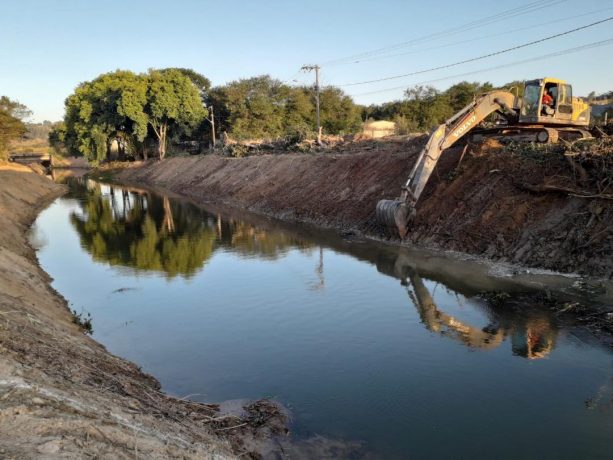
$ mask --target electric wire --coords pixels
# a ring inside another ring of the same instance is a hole
[[[440,49],[459,45],[488,39],[502,36],[533,29],[583,17],[589,16],[607,11],[613,10],[613,6],[606,8],[578,15],[570,16],[565,17],[546,22],[542,22],[533,25],[506,31],[501,33],[483,36],[465,40],[451,42],[431,47],[407,51],[400,53],[372,57],[359,60],[348,64],[358,64],[395,57],[402,56]]]
[[[348,60],[352,61],[358,59],[394,50],[419,43],[457,34],[496,23],[505,20],[530,13],[568,1],[569,0],[540,0],[517,7],[480,19],[471,21],[465,24],[441,31],[412,39],[411,40],[365,52],[355,54],[342,58],[335,59],[323,62],[320,66],[328,66],[344,62]]]
[[[547,41],[579,31],[613,20],[613,16],[602,20],[553,35],[512,47],[501,50],[476,57],[463,60],[453,63],[403,74],[358,82],[355,82],[335,85],[343,87],[362,85],[397,79],[421,74],[453,67],[464,64],[481,60],[513,51],[524,48]]]
[[[590,43],[576,47],[571,48],[522,60],[481,69],[453,75],[413,83],[412,85],[420,85],[458,78],[509,67],[547,59],[566,55],[586,50],[609,45],[613,45],[613,37],[605,40]],[[404,85],[355,94],[351,94],[352,97],[356,97],[369,95],[393,91],[401,89],[406,89],[408,85]]]

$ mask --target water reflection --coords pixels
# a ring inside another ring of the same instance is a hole
[[[247,223],[231,220],[223,220],[220,215],[214,216],[189,203],[169,199],[141,189],[106,185],[87,179],[74,179],[68,182],[72,196],[78,199],[81,209],[71,214],[71,222],[79,235],[82,247],[88,251],[95,260],[140,270],[162,272],[170,278],[177,276],[191,277],[205,265],[217,248],[227,248],[245,255],[252,255],[273,260],[281,256],[291,247],[309,251],[315,246],[302,240],[298,240],[283,232],[267,232]]]
[[[76,306],[92,313],[96,337],[115,354],[132,360],[160,379],[165,390],[178,396],[202,394],[194,399],[209,401],[274,395],[291,408],[295,423],[292,431],[303,438],[319,432],[333,439],[357,441],[375,458],[472,458],[492,451],[502,458],[514,458],[531,451],[532,457],[605,458],[610,449],[610,415],[603,412],[611,392],[610,350],[603,350],[571,322],[551,314],[530,296],[552,284],[552,277],[510,275],[458,257],[376,243],[350,235],[341,236],[304,225],[292,225],[215,205],[205,211],[184,200],[168,199],[144,190],[103,185],[84,181],[40,216],[37,225],[48,242],[38,253],[42,266],[55,278],[54,286]],[[335,442],[314,442],[297,451],[284,447],[287,455],[298,458],[359,458],[359,454]],[[499,306],[476,295],[481,292],[506,292],[511,298]],[[576,281],[554,278],[560,289]],[[108,263],[134,268],[109,271]],[[181,253],[181,239],[186,240],[190,255]],[[173,258],[189,257],[191,262],[170,263]],[[152,270],[163,276],[139,276]]]
[[[400,278],[403,285],[407,287],[409,296],[419,314],[421,321],[428,330],[457,341],[467,347],[475,349],[493,349],[499,347],[508,336],[511,340],[512,354],[530,359],[539,359],[547,357],[555,347],[558,331],[553,317],[546,311],[531,311],[529,315],[525,317],[503,315],[500,311],[495,313],[489,308],[484,309],[490,322],[482,328],[474,326],[442,311],[436,304],[431,294],[413,265],[399,257],[394,266],[394,275]]]
[[[143,189],[105,185],[86,179],[74,179],[68,182],[72,194],[81,204],[81,212],[73,212],[70,219],[81,240],[81,244],[96,260],[142,270],[162,272],[170,278],[180,275],[188,278],[200,270],[218,248],[240,253],[244,257],[255,257],[273,260],[296,248],[307,253],[318,249],[319,255],[314,271],[316,279],[308,284],[307,289],[316,291],[325,287],[323,247],[279,229],[268,230],[246,222],[232,219],[222,219],[221,215],[209,213],[185,201],[172,200]],[[451,339],[469,348],[486,350],[497,348],[509,337],[513,354],[530,359],[544,358],[554,349],[558,333],[554,318],[545,310],[531,311],[529,315],[520,316],[483,307],[483,311],[490,322],[483,327],[474,326],[440,310],[419,273],[414,259],[400,249],[396,252],[377,251],[376,265],[379,272],[399,279],[406,288],[423,324],[428,330]],[[372,257],[369,252],[364,252],[364,258]]]

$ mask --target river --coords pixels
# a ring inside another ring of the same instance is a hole
[[[574,280],[553,275],[491,276],[491,269],[475,262],[364,241],[354,237],[279,223],[271,220],[218,209],[203,209],[190,202],[145,190],[105,185],[87,179],[69,180],[70,192],[40,214],[31,233],[41,266],[54,278],[53,285],[79,314],[92,316],[93,337],[115,354],[132,361],[157,378],[169,394],[206,402],[271,397],[289,409],[292,419],[291,428],[297,442],[303,442],[308,456],[335,458],[448,458],[545,459],[610,458],[613,448],[613,354],[581,328],[564,323],[544,306],[528,302],[521,308],[500,308],[476,295],[481,290],[514,292],[524,289],[562,289]]]

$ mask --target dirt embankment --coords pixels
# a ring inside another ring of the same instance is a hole
[[[111,355],[99,344],[87,336],[77,324],[64,299],[50,287],[50,278],[38,266],[34,251],[28,244],[26,233],[38,210],[63,193],[63,188],[25,167],[0,163],[0,458],[178,458],[230,458],[257,450],[259,441],[284,428],[277,407],[265,402],[251,404],[242,415],[220,415],[217,406],[173,399],[160,392],[158,382],[131,363]]]
[[[558,149],[506,148],[496,145],[469,146],[462,158],[463,145],[445,152],[420,201],[409,242],[431,248],[458,251],[523,265],[608,278],[613,277],[613,202],[607,194],[598,192],[610,185],[612,149],[610,141],[605,147],[607,160],[602,162],[597,156],[566,155]],[[426,139],[424,136],[412,140],[363,141],[339,146],[322,154],[267,154],[238,159],[213,155],[173,158],[160,162],[154,161],[119,171],[118,180],[162,187],[203,202],[218,202],[289,220],[302,221],[346,231],[356,231],[379,237],[383,235],[373,219],[377,200],[396,197]]]

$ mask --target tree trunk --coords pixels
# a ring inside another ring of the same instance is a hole
[[[119,137],[117,137],[118,151],[118,160],[121,161],[125,161],[126,157],[126,146],[123,138]]]
[[[112,138],[108,137],[106,141],[106,161],[109,162],[111,161],[111,152],[112,142]]]
[[[167,125],[166,123],[162,123],[159,128],[158,139],[159,142],[158,147],[159,159],[162,160],[164,159],[166,152],[166,143]]]

